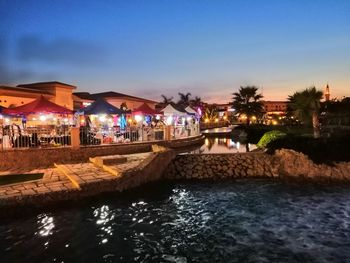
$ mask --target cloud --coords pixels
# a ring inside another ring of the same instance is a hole
[[[32,61],[36,62],[57,63],[68,65],[76,65],[83,66],[100,64],[104,62],[108,55],[105,48],[89,42],[67,38],[59,38],[49,41],[47,41],[36,35],[28,35],[20,38],[18,41],[18,59],[22,62],[28,62]]]

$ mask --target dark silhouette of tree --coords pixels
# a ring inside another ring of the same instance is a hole
[[[195,96],[195,98],[190,100],[190,106],[196,108],[196,109],[198,108],[202,108],[203,106],[203,102],[201,98],[197,96]]]
[[[178,93],[178,94],[180,98],[180,99],[177,104],[183,107],[186,107],[190,105],[190,99],[191,93]]]
[[[319,120],[320,100],[322,99],[323,95],[322,91],[317,90],[315,87],[310,87],[300,92],[296,92],[292,95],[288,97],[290,110],[291,109],[296,117],[304,121],[304,123],[310,123],[311,118],[314,134],[315,139],[316,138],[320,137],[320,127]]]
[[[168,97],[164,95],[161,95],[161,96],[163,99],[162,103],[167,104],[171,102],[172,102],[173,98],[174,97]]]
[[[261,100],[264,97],[260,94],[257,94],[258,88],[254,86],[249,86],[243,87],[241,86],[238,92],[233,93],[233,100],[232,105],[235,110],[235,112],[241,115],[245,114],[247,118],[245,123],[249,126],[251,118],[254,116],[258,117],[262,115],[263,111],[263,104]]]
[[[338,99],[334,99],[329,101],[321,102],[321,106],[320,110],[322,119],[322,124],[331,125],[350,125],[350,97],[345,97],[340,100]]]

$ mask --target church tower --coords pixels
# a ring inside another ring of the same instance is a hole
[[[328,83],[327,84],[325,90],[325,94],[324,92],[325,97],[325,101],[329,101],[330,99],[330,91]]]

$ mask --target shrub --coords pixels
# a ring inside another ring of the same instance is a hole
[[[271,130],[273,131],[266,132],[261,138],[257,144],[257,147],[262,148],[266,148],[269,143],[278,139],[286,136],[286,133],[282,132],[278,130]]]
[[[322,163],[331,164],[334,162],[350,161],[350,134],[346,134],[338,136],[334,136],[327,138],[320,138],[316,139],[312,137],[302,136],[296,136],[290,135],[278,138],[267,145],[267,153],[274,153],[275,150],[284,148],[287,149],[291,149],[305,154],[316,163]]]

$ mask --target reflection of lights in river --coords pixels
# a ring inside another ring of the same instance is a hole
[[[199,229],[202,229],[206,225],[208,221],[211,217],[203,208],[205,204],[203,203],[198,203],[196,199],[190,192],[183,189],[174,189],[173,194],[170,198],[176,206],[177,210],[177,215],[174,222],[170,224],[175,226],[186,232],[190,235],[196,235],[199,233]]]
[[[237,142],[236,147],[238,151],[240,148],[240,142]]]
[[[52,235],[53,231],[51,230],[53,230],[55,226],[53,217],[48,216],[45,214],[40,214],[38,217],[38,222],[37,220],[38,225],[39,235],[41,236],[45,236]]]
[[[99,208],[97,208],[93,211],[93,215],[97,218],[96,223],[99,227],[102,232],[101,236],[102,238],[100,244],[108,243],[108,239],[105,237],[107,236],[112,236],[113,234],[112,224],[115,217],[114,211],[110,211],[109,207],[106,205],[104,205]]]

